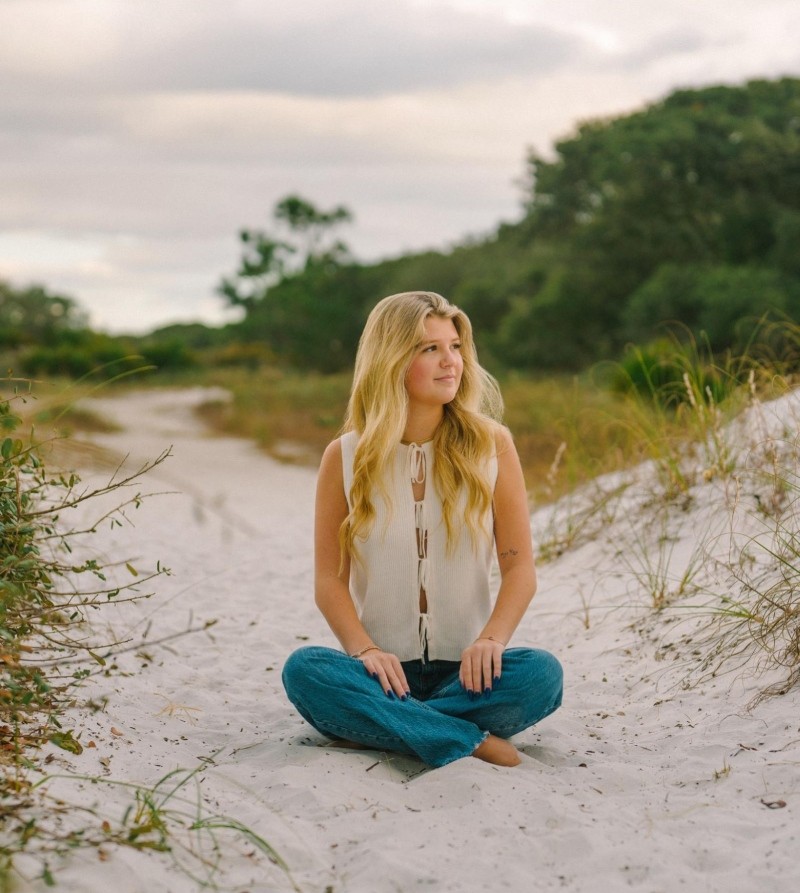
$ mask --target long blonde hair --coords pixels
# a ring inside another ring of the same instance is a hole
[[[470,321],[464,312],[436,293],[419,291],[391,295],[380,301],[370,313],[358,346],[353,383],[343,430],[358,432],[359,440],[355,452],[350,500],[351,510],[339,531],[343,555],[355,556],[357,540],[366,538],[376,517],[372,494],[379,492],[390,505],[391,499],[387,487],[387,472],[407,423],[408,402],[404,378],[424,338],[425,320],[430,316],[452,320],[460,340],[463,363],[462,379],[455,398],[444,406],[444,414],[434,436],[434,480],[442,505],[448,548],[453,548],[465,521],[475,544],[484,530],[493,495],[485,473],[486,460],[495,452],[495,435],[502,412],[502,399],[495,379],[478,364]],[[466,517],[458,517],[460,491],[466,492]]]

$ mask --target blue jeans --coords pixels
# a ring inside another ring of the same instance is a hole
[[[557,659],[546,651],[524,648],[509,648],[503,654],[502,673],[490,694],[471,695],[460,685],[458,661],[407,661],[402,664],[412,695],[406,701],[388,697],[379,683],[368,674],[362,662],[332,648],[309,646],[296,650],[285,664],[282,678],[287,695],[300,714],[324,736],[356,742],[375,749],[415,755],[435,768],[471,754],[490,733],[505,738],[528,728],[557,709],[562,699],[562,669]]]

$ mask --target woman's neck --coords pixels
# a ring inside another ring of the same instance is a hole
[[[409,414],[402,438],[402,443],[422,443],[432,440],[444,414],[443,407],[431,407],[424,410],[417,410]]]

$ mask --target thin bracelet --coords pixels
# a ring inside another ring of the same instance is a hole
[[[350,655],[351,658],[357,658],[361,656],[369,651],[374,650],[382,650],[376,645],[372,644],[360,650],[355,653]]]
[[[488,635],[490,636],[479,636],[476,641],[481,640],[489,640],[502,645],[504,648],[507,647],[507,643],[503,642],[495,637]]]

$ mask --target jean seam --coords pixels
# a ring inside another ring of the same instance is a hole
[[[342,735],[347,740],[356,740],[364,744],[366,739],[391,749],[390,745],[405,744],[404,739],[393,736],[379,736],[358,731],[353,730],[334,723],[329,723],[319,719],[318,722],[320,726]]]

